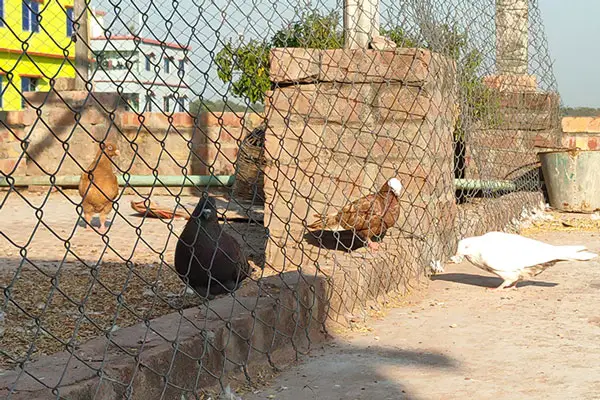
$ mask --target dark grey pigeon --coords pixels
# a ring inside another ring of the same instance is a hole
[[[251,272],[251,268],[238,242],[230,235],[224,231],[218,221],[215,200],[207,196],[202,197],[180,235],[175,252],[175,267],[181,279],[186,282],[199,294],[203,297],[211,299],[216,295],[233,292],[239,288],[243,280],[248,277]]]

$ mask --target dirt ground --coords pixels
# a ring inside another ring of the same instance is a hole
[[[444,273],[435,276],[424,298],[408,306],[391,310],[383,319],[371,322],[371,332],[350,334],[335,340],[299,364],[284,371],[269,386],[242,396],[244,400],[274,399],[283,400],[317,399],[322,400],[353,399],[586,399],[600,399],[600,308],[600,259],[589,262],[566,262],[555,265],[530,282],[521,283],[517,290],[495,293],[485,289],[501,284],[499,279],[466,263],[446,265]],[[555,244],[584,244],[594,251],[600,251],[600,232],[561,232],[539,232],[529,236]]]

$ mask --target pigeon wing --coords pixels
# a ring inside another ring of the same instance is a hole
[[[532,239],[517,235],[498,232],[491,232],[483,236],[480,245],[480,252],[482,261],[489,267],[497,271],[515,271],[556,260],[557,258],[557,248],[555,246]]]

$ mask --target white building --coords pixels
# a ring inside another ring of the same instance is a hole
[[[122,91],[132,108],[137,111],[160,112],[182,112],[188,110],[189,100],[192,94],[186,81],[189,75],[187,68],[189,61],[187,55],[191,49],[174,43],[162,43],[154,39],[129,36],[112,36],[107,40],[103,26],[105,12],[96,10],[91,22],[91,46],[96,62],[92,64],[90,75],[96,91],[101,92],[118,92]]]

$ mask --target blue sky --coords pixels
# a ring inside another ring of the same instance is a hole
[[[600,107],[600,24],[597,19],[600,14],[600,0],[539,0],[552,61],[559,88],[564,104],[570,106],[583,106]]]
[[[190,44],[193,48],[191,55],[193,66],[190,71],[191,84],[196,95],[211,98],[219,97],[228,92],[227,86],[218,80],[212,60],[221,47],[222,40],[241,37],[245,40],[252,38],[270,36],[298,13],[298,9],[306,6],[332,9],[341,9],[342,0],[180,0],[140,2],[129,0],[98,0],[94,2],[99,8],[110,12],[106,19],[114,18],[117,3],[121,9],[121,18],[125,21],[137,21],[135,6],[149,15],[149,22],[142,34],[159,40],[172,41],[176,38],[184,44]],[[570,106],[587,106],[600,107],[600,25],[597,21],[600,10],[600,0],[529,0],[540,8],[554,72],[564,104]],[[494,0],[456,0],[430,1],[439,7],[436,13],[451,12],[483,42],[481,49],[492,57],[494,40],[489,27],[493,25]],[[419,3],[414,0],[380,0],[381,19],[383,25],[387,21],[396,21],[403,26],[413,24],[412,13],[405,5]],[[487,59],[486,71],[493,72],[493,59]],[[118,33],[121,28],[114,26],[111,31]],[[534,49],[539,43],[532,43]]]

